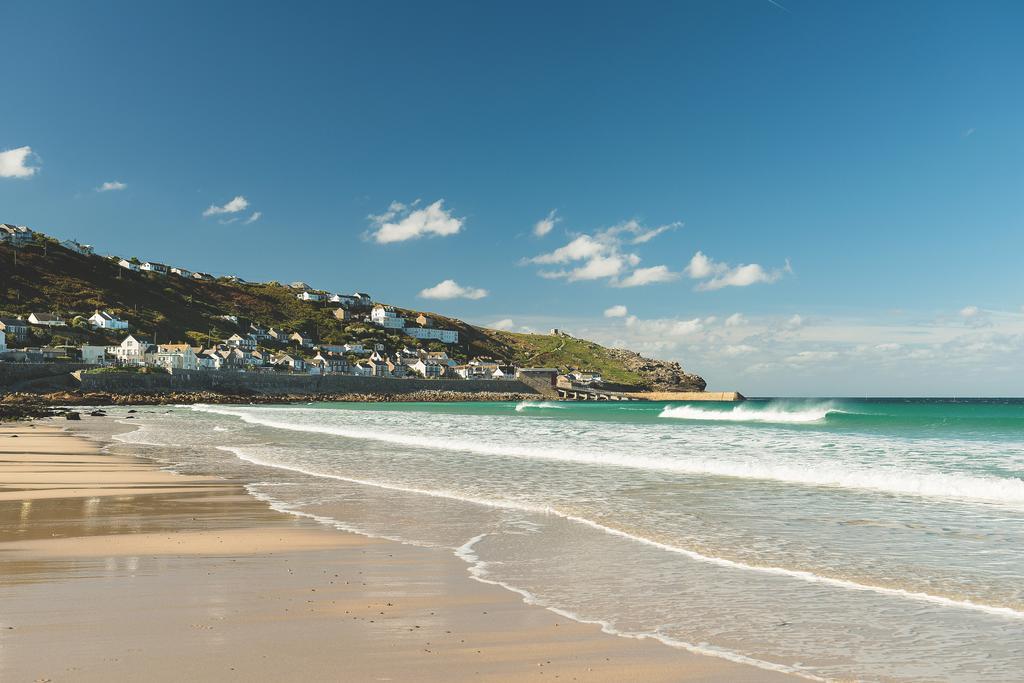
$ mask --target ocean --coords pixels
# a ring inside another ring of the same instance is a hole
[[[515,590],[526,600],[623,636],[656,638],[672,646],[820,680],[911,681],[1024,681],[1024,399],[765,399],[739,403],[570,403],[566,402],[393,404],[326,403],[282,406],[187,406],[140,412],[120,439],[166,460],[183,472],[212,472],[249,482],[249,491],[277,508],[360,533],[418,545],[447,548],[464,560],[470,576]]]

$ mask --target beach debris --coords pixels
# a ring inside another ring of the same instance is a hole
[[[81,418],[79,413],[74,411],[68,411],[65,415],[66,420],[80,420]]]

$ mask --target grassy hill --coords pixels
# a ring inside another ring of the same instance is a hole
[[[0,243],[0,316],[25,316],[33,312],[56,312],[74,325],[50,330],[34,330],[30,344],[106,344],[119,342],[123,334],[91,330],[78,316],[87,317],[97,309],[109,311],[130,322],[132,332],[148,337],[159,343],[185,341],[202,346],[248,328],[249,322],[307,333],[320,343],[383,343],[390,349],[424,344],[393,330],[386,330],[362,321],[339,321],[332,315],[336,305],[299,301],[294,290],[279,283],[242,283],[224,278],[209,282],[126,270],[107,257],[83,255],[63,247],[55,240],[37,232],[33,243],[17,249]],[[488,356],[518,365],[599,370],[608,381],[636,388],[666,388],[681,381],[665,380],[665,376],[693,378],[675,364],[651,361],[625,351],[609,349],[588,341],[565,336],[513,333],[476,327],[440,314],[398,307],[407,317],[423,312],[439,327],[458,330],[460,343],[449,347],[436,342],[426,343],[431,349],[445,349],[460,362],[475,356]],[[653,372],[670,368],[669,376]],[[236,315],[238,323],[223,318]]]

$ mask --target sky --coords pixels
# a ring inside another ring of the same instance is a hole
[[[808,0],[632,3],[50,2],[11,0],[0,5],[5,41],[0,77],[0,220],[95,245],[97,251],[256,280],[301,281],[332,291],[368,291],[378,300],[514,331],[553,329],[680,363],[708,379],[709,388],[775,396],[1024,396],[1024,6],[1018,2],[812,2]]]

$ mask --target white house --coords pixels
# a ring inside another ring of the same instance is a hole
[[[6,342],[6,334],[0,329],[0,352],[7,351]]]
[[[234,348],[239,348],[245,351],[251,351],[256,349],[257,345],[256,339],[251,334],[244,337],[236,333],[223,342],[228,346]]]
[[[193,272],[191,276],[192,280],[207,281],[211,281],[215,279],[214,276],[208,273],[200,272]]]
[[[443,351],[437,352],[426,352],[425,359],[437,362],[448,367],[454,367],[457,363],[452,359]]]
[[[285,367],[296,372],[301,372],[305,370],[307,364],[300,357],[284,354],[274,358],[271,364],[281,367]]]
[[[137,338],[132,335],[128,335],[119,346],[111,347],[112,351],[119,363],[129,365],[144,365],[147,353],[149,353],[153,345],[148,340]]]
[[[173,372],[175,370],[196,370],[199,366],[199,362],[197,357],[189,344],[168,344],[166,345],[159,345],[155,354],[151,354],[154,365],[165,367]]]
[[[373,369],[366,363],[361,361],[352,367],[351,371],[353,375],[360,376],[373,376]]]
[[[422,327],[405,327],[404,333],[414,338],[424,340],[436,340],[446,344],[454,344],[458,342],[458,332],[454,330],[450,330]]]
[[[328,298],[329,302],[334,303],[346,308],[356,305],[359,300],[356,296],[335,293]]]
[[[425,378],[440,377],[444,374],[445,366],[440,363],[431,360],[419,359],[408,368]]]
[[[116,263],[122,268],[127,269],[131,271],[138,272],[140,268],[139,264],[133,262],[126,259],[121,259]]]
[[[288,337],[288,341],[297,343],[303,347],[307,347],[308,348],[313,346],[313,339],[304,333],[294,332]]]
[[[129,325],[128,323],[104,311],[95,310],[97,311],[88,319],[93,328],[100,329],[121,330],[128,329]]]
[[[324,294],[310,291],[304,291],[296,295],[297,299],[304,301],[316,302],[324,300],[325,296]]]
[[[85,245],[73,240],[64,240],[59,243],[67,249],[84,255],[93,254],[94,248],[90,245]]]
[[[156,262],[143,262],[139,267],[139,271],[158,273],[156,274],[164,275],[168,274],[169,270],[168,266],[164,264]]]
[[[568,374],[568,377],[573,381],[580,384],[601,384],[603,381],[603,377],[599,372],[593,371],[587,371],[577,370]]]
[[[346,343],[343,347],[344,352],[360,354],[366,351],[364,347],[361,343]]]
[[[405,322],[404,318],[398,316],[393,307],[379,304],[374,306],[371,312],[371,321],[379,326],[390,329],[400,329],[405,326]]]
[[[18,246],[31,241],[33,236],[33,232],[25,226],[16,226],[9,224],[0,224],[0,236],[5,241],[10,241],[13,245]]]
[[[65,325],[65,321],[55,314],[47,313],[31,313],[28,318],[28,323],[35,325],[53,327]]]
[[[217,352],[208,351],[197,354],[197,365],[199,369],[208,370],[219,370],[223,364],[223,359],[215,353]]]
[[[183,268],[177,267],[171,267],[170,272],[183,278],[192,278],[194,274],[192,271]]]
[[[107,364],[107,347],[103,346],[87,345],[82,345],[80,349],[83,364],[86,363],[101,365]]]

